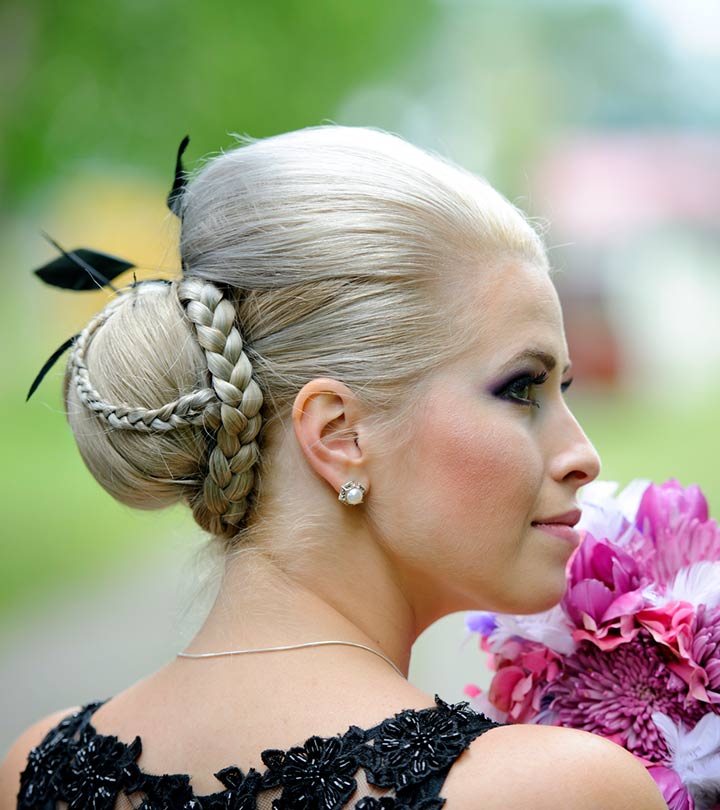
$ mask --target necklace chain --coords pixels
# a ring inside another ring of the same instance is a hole
[[[179,652],[176,657],[196,659],[201,659],[218,657],[259,653],[276,652],[314,647],[336,645],[342,645],[354,647],[370,652],[386,661],[401,677],[405,678],[405,676],[392,660],[379,651],[365,645],[359,643],[339,640],[327,640],[275,647],[259,648],[194,654]]]

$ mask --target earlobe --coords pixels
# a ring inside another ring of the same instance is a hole
[[[364,465],[361,416],[364,410],[355,394],[344,384],[335,379],[314,379],[302,387],[295,400],[292,416],[295,436],[311,469],[322,478],[338,493],[349,479],[367,487]]]

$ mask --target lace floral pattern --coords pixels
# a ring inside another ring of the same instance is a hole
[[[438,794],[452,764],[476,737],[499,724],[469,709],[467,703],[449,704],[436,697],[436,707],[420,710],[405,710],[366,731],[352,725],[345,734],[330,738],[310,737],[304,744],[285,751],[267,750],[261,756],[266,769],[262,774],[252,768],[247,774],[233,765],[214,774],[224,788],[213,794],[195,796],[187,774],[152,775],[142,772],[136,763],[143,749],[139,736],[130,745],[95,731],[90,717],[105,701],[89,704],[57,725],[29,755],[18,795],[18,810],[50,810],[65,801],[69,810],[112,810],[120,793],[143,797],[138,810],[256,810],[259,795],[272,791],[272,810],[337,810],[351,806],[358,810],[438,810],[445,802]],[[357,777],[362,768],[367,783],[388,792],[381,797],[357,796]]]
[[[133,743],[128,745],[118,741],[115,737],[97,735],[88,739],[74,750],[74,754],[66,766],[64,776],[64,798],[68,803],[68,810],[112,810],[118,793],[133,772],[137,770],[135,763],[141,752],[140,738],[136,737]]]
[[[59,792],[59,783],[62,778],[62,766],[71,756],[72,739],[82,721],[82,713],[77,713],[64,719],[48,733],[40,745],[30,752],[26,768],[21,777],[20,801],[19,807],[42,807]],[[86,706],[84,711],[93,712],[100,704],[96,703]]]

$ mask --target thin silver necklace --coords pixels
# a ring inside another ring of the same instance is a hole
[[[238,650],[234,650],[218,652],[194,654],[179,652],[176,657],[197,659],[270,652],[276,652],[313,647],[335,645],[342,645],[354,647],[368,651],[381,658],[389,664],[403,679],[405,676],[401,670],[397,667],[393,661],[382,653],[374,649],[360,643],[336,640],[330,640],[326,641],[318,641],[284,646]]]

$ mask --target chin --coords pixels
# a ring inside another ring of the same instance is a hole
[[[556,588],[550,588],[547,581],[540,583],[534,588],[529,587],[525,593],[518,594],[516,599],[514,599],[505,606],[494,611],[511,614],[525,615],[541,613],[551,609],[557,605],[562,599],[566,590],[567,583],[564,575],[562,581],[558,583]]]
[[[513,613],[526,615],[540,613],[550,610],[557,605],[558,605],[562,598],[563,593],[558,594],[545,600],[534,600],[530,605],[526,602],[523,606],[523,609],[517,610]]]

